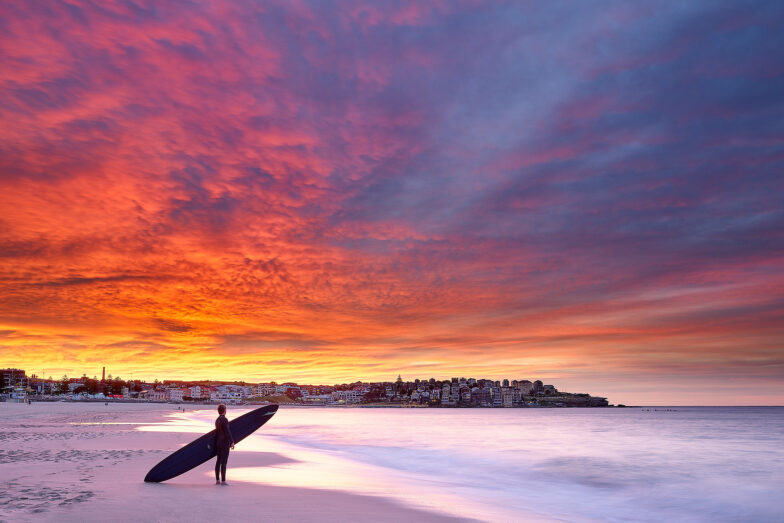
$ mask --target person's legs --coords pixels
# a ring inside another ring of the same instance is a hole
[[[227,462],[229,453],[229,449],[227,448],[221,455],[221,481],[224,482],[226,481],[226,474]]]
[[[221,465],[223,462],[222,450],[219,446],[217,449],[217,453],[215,467],[215,475],[216,483],[220,481],[219,475],[221,470]],[[225,480],[225,465],[223,471],[223,475]]]

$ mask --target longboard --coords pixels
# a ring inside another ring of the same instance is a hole
[[[202,464],[216,456],[217,452],[214,443],[216,430],[211,431],[168,456],[161,461],[149,471],[144,479],[145,482],[163,482],[186,472]],[[278,405],[269,405],[254,410],[236,418],[228,423],[235,443],[239,442],[251,434],[268,421],[278,410]]]

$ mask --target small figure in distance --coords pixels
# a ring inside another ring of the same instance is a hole
[[[219,415],[215,422],[216,431],[215,442],[215,446],[217,454],[215,469],[216,485],[221,484],[226,486],[226,470],[228,457],[230,449],[234,449],[234,442],[229,423],[225,416],[226,408],[226,404],[219,404],[218,409]]]

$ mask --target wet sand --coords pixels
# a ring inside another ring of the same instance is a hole
[[[135,430],[141,425],[164,422],[170,414],[178,413],[177,406],[167,404],[63,403],[0,404],[0,522],[31,521],[232,521],[245,520],[304,521],[455,522],[455,518],[404,506],[383,497],[364,496],[329,490],[329,484],[322,490],[261,485],[230,479],[231,467],[259,466],[274,467],[290,462],[289,458],[276,453],[242,451],[241,444],[231,453],[228,486],[215,486],[211,461],[165,484],[145,484],[142,479],[148,470],[172,451],[196,438],[195,434]]]

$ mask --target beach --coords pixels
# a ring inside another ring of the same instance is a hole
[[[230,455],[228,486],[214,485],[212,461],[164,484],[146,484],[142,480],[149,469],[171,452],[194,439],[198,434],[163,430],[136,430],[140,427],[155,427],[180,412],[179,407],[171,404],[152,404],[36,402],[32,405],[0,402],[0,521],[227,521],[250,520],[288,521],[401,521],[446,522],[461,519],[428,511],[415,509],[381,496],[356,495],[332,490],[327,483],[323,489],[284,487],[231,479],[232,470],[241,467],[265,468],[279,466],[292,460],[274,452],[243,451],[241,443]]]
[[[286,521],[558,521],[583,522],[612,521],[779,522],[784,506],[778,493],[784,481],[784,407],[655,407],[612,409],[394,409],[306,407],[282,407],[267,424],[237,445],[230,455],[226,487],[214,485],[213,460],[160,485],[142,482],[148,470],[170,453],[212,429],[216,415],[215,405],[62,402],[23,404],[0,403],[0,521],[220,521],[253,520]],[[227,417],[231,420],[254,407],[229,405]]]

